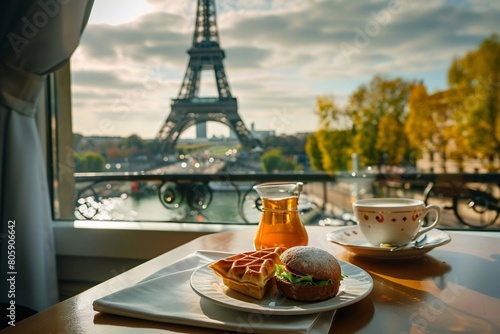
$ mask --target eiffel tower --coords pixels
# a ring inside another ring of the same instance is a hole
[[[224,124],[234,131],[243,147],[254,148],[260,143],[251,135],[238,113],[237,99],[232,96],[223,63],[226,54],[220,47],[218,32],[216,22],[216,15],[215,0],[198,0],[194,34],[191,49],[187,52],[190,57],[186,72],[177,98],[172,100],[171,111],[156,138],[161,144],[161,150],[162,154],[174,153],[176,143],[182,132],[193,125],[206,126],[206,122],[212,121]],[[203,70],[213,70],[218,93],[218,97],[199,98],[200,79]]]

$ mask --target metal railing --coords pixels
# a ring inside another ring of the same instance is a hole
[[[259,200],[252,188],[253,185],[264,182],[299,181],[305,183],[305,199],[298,207],[305,215],[310,211],[316,212],[308,223],[317,224],[322,217],[329,216],[342,220],[347,224],[352,223],[352,217],[343,215],[349,212],[352,201],[357,198],[368,197],[408,196],[420,198],[427,203],[439,203],[454,223],[444,227],[455,228],[482,229],[500,229],[500,173],[482,174],[466,174],[400,173],[396,174],[384,173],[339,173],[335,174],[315,173],[283,173],[275,174],[253,173],[181,174],[145,174],[139,173],[79,173],[74,175],[77,190],[75,208],[75,213],[78,219],[95,219],[107,198],[129,196],[148,196],[154,198],[165,208],[172,212],[183,210],[200,221],[208,222],[204,214],[213,204],[214,194],[223,191],[230,191],[231,203],[227,202],[237,213],[239,220],[232,219],[231,223],[242,224],[256,223],[255,219],[249,219],[249,208],[255,211],[259,206]],[[185,214],[179,218],[188,221]]]

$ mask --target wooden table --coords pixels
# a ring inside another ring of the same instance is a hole
[[[365,299],[337,311],[330,333],[447,333],[451,332],[472,333],[500,333],[500,239],[452,232],[448,232],[452,238],[451,242],[428,253],[419,259],[399,261],[382,261],[365,259],[352,255],[339,246],[327,241],[325,235],[335,228],[329,227],[308,227],[310,244],[326,249],[340,259],[354,264],[364,269],[374,278],[374,289]],[[251,250],[254,228],[203,236],[164,254],[76,296],[62,302],[1,332],[4,333],[160,333],[171,332],[178,333],[220,333],[209,329],[152,322],[98,313],[91,308],[93,300],[133,284],[175,261],[197,250],[215,250],[237,252]]]

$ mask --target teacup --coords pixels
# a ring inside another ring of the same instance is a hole
[[[368,242],[375,246],[385,246],[390,245],[399,246],[404,245],[416,239],[423,234],[436,227],[441,217],[441,210],[439,206],[435,205],[425,205],[424,201],[408,198],[375,198],[358,200],[353,203],[353,209],[361,231]],[[423,227],[424,217],[430,212],[434,212],[435,215],[434,220],[430,225]]]

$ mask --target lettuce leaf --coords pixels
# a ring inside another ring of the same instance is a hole
[[[334,282],[330,279],[326,280],[318,280],[314,278],[310,275],[304,276],[297,276],[286,270],[285,265],[276,264],[276,274],[275,272],[276,277],[282,280],[288,281],[295,284],[301,284],[302,286],[311,285],[321,287]]]

